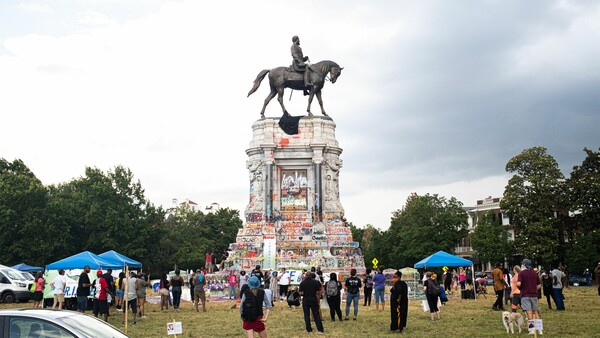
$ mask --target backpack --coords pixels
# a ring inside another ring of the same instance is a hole
[[[436,296],[440,296],[441,295],[441,291],[440,287],[436,282],[432,281],[431,281],[428,286],[428,290],[429,294]]]
[[[369,275],[366,277],[365,284],[365,288],[369,289],[373,288],[373,277]]]
[[[35,281],[31,284],[30,291],[31,293],[35,293],[36,291],[37,282]]]
[[[255,297],[251,290],[246,291],[245,295],[245,299],[242,305],[242,318],[247,321],[252,322],[256,321],[259,315],[258,311],[257,306],[259,295],[262,290],[259,289],[257,294]],[[262,306],[262,304],[259,305]]]
[[[327,283],[326,290],[326,295],[329,296],[337,296],[339,292],[338,282],[336,281],[330,281]]]

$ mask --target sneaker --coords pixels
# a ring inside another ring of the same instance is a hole
[[[353,320],[356,321],[357,319],[357,317],[353,317]]]
[[[344,320],[348,321],[349,319],[349,317],[345,317],[346,318]]]
[[[133,324],[136,324],[136,321],[133,321]]]
[[[320,335],[324,334],[324,332],[322,331],[318,331],[317,334]]]

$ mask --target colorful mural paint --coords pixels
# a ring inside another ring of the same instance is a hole
[[[306,170],[281,170],[280,200],[281,212],[301,210],[308,210],[308,204],[307,191],[308,187],[307,172]]]

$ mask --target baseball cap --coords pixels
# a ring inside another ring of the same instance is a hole
[[[98,270],[97,272],[97,276],[101,276],[103,274],[102,270]]]
[[[532,263],[531,260],[527,259],[523,259],[522,263],[528,268],[531,268],[532,267]]]

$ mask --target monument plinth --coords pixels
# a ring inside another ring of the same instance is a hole
[[[298,135],[288,135],[279,127],[277,118],[264,118],[253,123],[253,137],[246,152],[248,156],[247,165],[249,172],[249,202],[245,211],[245,224],[239,231],[235,242],[230,245],[232,260],[236,269],[250,269],[260,264],[264,270],[285,268],[300,269],[319,266],[326,272],[346,272],[353,268],[364,270],[364,260],[357,242],[353,242],[350,229],[344,222],[344,213],[339,194],[339,174],[343,163],[339,157],[342,152],[335,137],[335,123],[328,117],[304,117],[299,120]]]

